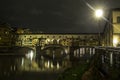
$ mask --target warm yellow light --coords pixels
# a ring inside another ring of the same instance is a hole
[[[31,50],[30,52],[26,54],[26,57],[32,61],[32,60],[34,56],[34,52]]]
[[[114,36],[113,39],[113,46],[116,47],[119,41],[118,38],[118,36]]]
[[[98,17],[98,18],[103,16],[103,10],[101,9],[97,9],[95,12],[96,17]]]
[[[57,69],[61,68],[60,67],[59,63],[57,61]]]
[[[53,62],[51,62],[51,68],[54,68]]]
[[[50,39],[46,39],[46,44],[50,43]]]
[[[45,63],[45,67],[48,68],[50,68],[50,61],[46,61]]]

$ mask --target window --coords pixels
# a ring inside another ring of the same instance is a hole
[[[117,19],[117,23],[120,23],[120,16],[118,16]]]
[[[49,36],[46,37],[49,38]]]
[[[55,38],[55,36],[52,37]]]
[[[58,37],[61,38],[61,36]]]

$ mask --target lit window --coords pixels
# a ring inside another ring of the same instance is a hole
[[[117,19],[117,23],[120,23],[120,16],[118,16]]]
[[[118,45],[119,41],[119,37],[114,35],[113,38],[113,46],[116,47]]]

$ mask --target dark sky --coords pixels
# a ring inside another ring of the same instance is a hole
[[[12,25],[12,26],[29,28],[35,31],[52,32],[56,32],[61,33],[65,32],[66,33],[94,33],[98,32],[97,26],[97,22],[94,15],[93,10],[88,7],[85,2],[86,2],[94,8],[101,7],[104,9],[105,16],[105,18],[107,13],[110,8],[119,8],[120,6],[120,0],[82,0],[0,0],[0,20],[4,22],[6,22]],[[104,26],[103,21],[105,24],[105,22],[103,19],[100,26],[102,32]]]

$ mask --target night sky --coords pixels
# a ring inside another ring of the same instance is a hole
[[[97,21],[94,15],[94,11],[86,4],[89,4],[93,8],[95,9],[99,7],[101,7],[105,10],[104,15],[106,18],[109,10],[109,9],[114,8],[119,8],[120,6],[120,0],[0,0],[0,21],[8,23],[16,27],[22,27],[29,28],[34,31],[39,31],[57,33],[57,32],[60,33],[94,33],[98,32],[97,23]],[[100,30],[102,31],[104,27],[105,20],[101,20]]]

